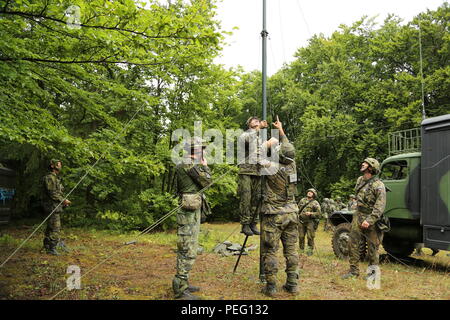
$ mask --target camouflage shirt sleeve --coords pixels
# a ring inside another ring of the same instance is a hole
[[[194,181],[197,184],[202,188],[204,188],[208,186],[212,183],[212,179],[210,170],[208,166],[197,164],[193,165],[188,171],[188,174]]]
[[[50,175],[48,175],[44,177],[44,183],[45,189],[47,193],[52,200],[60,202],[64,200],[64,196],[63,196],[61,188],[56,176]]]
[[[321,216],[321,208],[320,204],[316,201],[314,201],[312,207],[313,211],[312,212],[314,213],[310,216],[312,216],[312,218],[320,218]]]
[[[373,192],[376,200],[371,214],[367,217],[366,221],[371,225],[375,224],[377,220],[379,220],[385,209],[386,203],[386,192],[384,184],[380,181],[377,181],[377,182],[373,184],[373,188],[372,192]]]

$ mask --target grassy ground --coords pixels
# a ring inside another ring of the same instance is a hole
[[[175,271],[176,245],[176,234],[172,232],[147,235],[137,238],[137,243],[120,247],[123,243],[133,240],[137,234],[121,234],[103,231],[75,229],[65,229],[63,235],[72,251],[59,257],[49,256],[41,251],[42,231],[36,235],[9,261],[0,270],[0,299],[108,299],[173,299],[171,283]],[[276,299],[450,299],[450,259],[445,252],[441,252],[435,257],[430,257],[431,250],[424,249],[425,256],[406,264],[389,262],[381,264],[381,289],[369,291],[363,279],[340,280],[340,275],[348,269],[348,262],[336,259],[331,248],[331,233],[324,233],[321,224],[316,239],[317,250],[312,257],[300,256],[300,293],[294,296],[280,291]],[[203,224],[200,242],[206,250],[199,256],[191,273],[191,283],[202,287],[200,294],[204,299],[269,299],[260,292],[262,286],[258,280],[259,255],[258,250],[242,257],[237,273],[233,275],[232,271],[236,260],[236,256],[222,257],[211,252],[216,244],[223,241],[231,234],[230,241],[242,243],[244,238],[239,232],[239,225],[235,223],[220,224]],[[9,255],[33,230],[30,226],[15,226],[6,228],[0,238],[0,265]],[[74,264],[81,268],[81,290],[66,291],[67,267]],[[285,282],[284,263],[280,248],[279,285]],[[259,244],[259,237],[250,237],[248,244]],[[113,253],[117,253],[104,263],[88,271]],[[361,270],[367,269],[367,263],[361,263]]]

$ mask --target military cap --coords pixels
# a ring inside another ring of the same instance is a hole
[[[307,190],[307,194],[308,192],[312,192],[314,194],[314,198],[317,198],[317,193],[316,189],[312,188],[311,188]]]
[[[51,159],[49,162],[50,167],[52,165],[56,166],[58,162],[61,162],[62,164],[62,161],[57,159]]]
[[[249,118],[248,119],[246,122],[248,128],[249,126],[251,121],[254,119],[260,120],[259,117],[255,116],[253,116]]]
[[[372,173],[377,174],[380,172],[380,165],[378,161],[376,159],[368,157],[369,158],[365,158],[363,162],[365,162],[375,171]]]

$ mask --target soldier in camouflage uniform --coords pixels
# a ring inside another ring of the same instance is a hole
[[[58,175],[61,171],[62,167],[62,163],[60,160],[52,159],[49,165],[49,173],[43,177],[42,181],[43,185],[43,190],[42,205],[46,215],[51,215],[48,219],[43,241],[46,252],[53,255],[59,255],[59,254],[56,248],[60,242],[60,234],[61,228],[60,215],[63,211],[63,208],[71,204],[71,202],[64,198],[64,189],[60,179],[59,180]]]
[[[330,228],[331,225],[329,221],[329,216],[331,213],[332,206],[331,205],[330,199],[326,198],[324,198],[323,203],[322,201],[321,207],[323,215],[324,221],[324,229],[322,230],[326,231],[330,230],[331,226]]]
[[[239,205],[240,211],[240,222],[242,226],[242,231],[246,236],[261,235],[256,226],[258,220],[257,207],[261,197],[261,185],[260,168],[259,164],[261,156],[261,139],[259,133],[260,129],[267,127],[266,121],[261,121],[256,117],[250,117],[247,121],[248,130],[241,135],[238,140],[239,145],[245,148],[245,162],[239,164],[238,193],[240,201]]]
[[[367,158],[363,161],[360,171],[364,174],[357,179],[355,189],[355,193],[357,200],[357,208],[354,214],[349,238],[349,249],[350,255],[349,259],[350,265],[350,270],[341,277],[345,279],[359,276],[359,269],[358,265],[360,258],[360,254],[359,249],[361,240],[366,238],[368,246],[368,252],[369,266],[377,267],[379,263],[378,247],[382,242],[383,234],[375,224],[381,217],[384,211],[386,203],[386,191],[383,182],[379,179],[377,175],[380,169],[380,163],[375,159],[371,158]]]
[[[347,208],[350,211],[355,211],[357,208],[357,203],[356,196],[352,194],[351,196],[350,194],[350,199],[348,203]]]
[[[191,294],[201,289],[189,284],[189,272],[193,267],[197,255],[198,243],[198,239],[202,215],[210,215],[210,210],[203,192],[198,192],[212,183],[210,171],[206,161],[203,157],[203,150],[206,146],[200,141],[193,140],[185,145],[185,150],[189,153],[182,163],[176,166],[176,179],[177,191],[182,205],[177,214],[177,233],[178,237],[177,244],[177,259],[176,274],[172,282],[175,298],[186,300],[197,300],[201,298]]]
[[[339,210],[338,207],[338,206],[335,201],[331,198],[329,199],[330,205],[330,211],[331,213]]]
[[[296,248],[296,244],[298,240],[298,207],[295,200],[297,177],[295,161],[295,151],[294,147],[288,140],[282,128],[282,123],[278,119],[273,125],[279,130],[281,146],[279,144],[279,163],[270,162],[262,165],[267,168],[268,167],[276,168],[276,173],[266,176],[264,184],[265,195],[261,211],[264,216],[262,223],[262,241],[264,249],[262,258],[266,284],[263,293],[269,296],[274,296],[276,292],[276,277],[278,270],[278,262],[277,255],[280,239],[283,246],[283,253],[286,260],[286,267],[287,279],[282,289],[294,294],[298,292],[298,253]]]
[[[336,199],[335,204],[337,208],[337,210],[341,210],[346,208],[346,205],[342,202],[342,198],[339,196],[337,196]]]
[[[320,219],[321,213],[321,207],[318,201],[316,200],[317,196],[317,191],[312,188],[307,190],[307,196],[301,199],[298,204],[299,210],[299,250],[304,251],[305,243],[305,236],[307,236],[308,242],[308,246],[307,255],[309,256],[313,255],[315,233],[316,229],[317,220]]]

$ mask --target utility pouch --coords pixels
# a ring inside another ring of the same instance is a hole
[[[294,174],[290,174],[288,177],[289,184],[290,183],[297,183],[297,175],[295,172]]]
[[[183,210],[192,211],[196,210],[201,208],[202,200],[202,198],[200,194],[190,193],[183,193],[182,196],[181,202],[182,208]]]
[[[390,231],[391,227],[390,226],[390,222],[388,217],[387,217],[383,214],[379,220],[375,223],[376,227],[382,232],[386,232]]]

